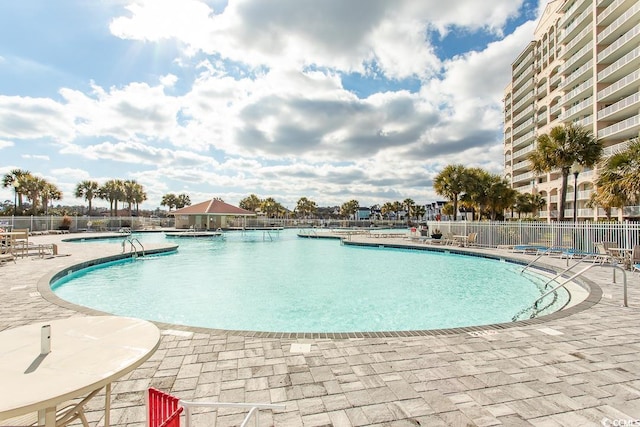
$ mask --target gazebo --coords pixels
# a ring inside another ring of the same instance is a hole
[[[175,218],[175,227],[178,229],[187,229],[192,228],[198,230],[214,230],[219,228],[223,229],[228,228],[228,224],[239,217],[255,217],[257,213],[228,204],[217,198],[175,210],[171,213]]]

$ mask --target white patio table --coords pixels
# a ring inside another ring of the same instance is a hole
[[[63,319],[27,325],[0,332],[0,420],[7,419],[31,413],[38,412],[38,424],[52,427],[56,426],[56,406],[73,399],[92,395],[105,387],[105,411],[104,426],[109,427],[110,420],[111,383],[139,366],[153,354],[159,345],[160,333],[155,325],[147,321],[131,318],[112,316],[89,316]],[[45,325],[50,325],[50,342],[46,343],[46,331]],[[47,353],[47,343],[51,349]]]

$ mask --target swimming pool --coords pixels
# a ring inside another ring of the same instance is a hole
[[[348,246],[333,240],[298,238],[294,229],[277,232],[228,232],[223,239],[180,239],[178,252],[167,255],[141,258],[100,265],[75,272],[53,283],[51,288],[59,297],[74,303],[110,313],[170,323],[219,329],[282,332],[357,332],[423,330],[509,322],[513,316],[541,295],[539,277],[519,274],[521,266],[477,257],[420,251]],[[161,232],[136,236],[143,242],[168,241]],[[555,306],[560,308],[569,298],[565,293]]]

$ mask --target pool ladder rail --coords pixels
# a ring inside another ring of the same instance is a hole
[[[141,242],[136,238],[132,238],[130,237],[123,240],[122,245],[122,253],[125,253],[128,242],[129,244],[129,251],[133,258],[136,259],[140,256],[145,256],[145,252],[144,247]],[[139,245],[140,250],[139,252],[138,248],[135,244]]]
[[[557,286],[540,296],[532,305],[527,307],[516,314],[512,319],[513,322],[520,320],[521,316],[531,310],[531,314],[529,315],[529,319],[532,319],[539,315],[542,311],[551,306],[557,299],[557,291],[595,266],[605,266],[594,262],[562,282]],[[627,278],[625,270],[614,262],[611,266],[613,270],[613,283],[616,283],[616,270],[622,271],[623,275],[623,307],[628,307],[627,286]],[[546,289],[549,284],[562,276],[584,261],[583,259],[570,266],[544,284],[543,290]],[[552,302],[541,308],[539,307],[539,303],[550,294],[555,294]],[[521,270],[521,274],[535,263],[536,260],[540,258],[540,256],[528,264]]]

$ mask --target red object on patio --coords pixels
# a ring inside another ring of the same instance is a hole
[[[179,405],[179,399],[175,397],[154,388],[149,388],[147,395],[147,414],[148,418],[147,425],[149,427],[180,427],[180,416],[184,409],[183,407]]]

